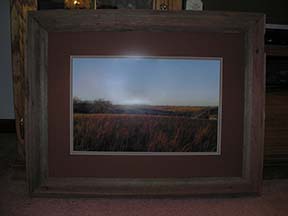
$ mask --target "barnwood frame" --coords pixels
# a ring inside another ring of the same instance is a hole
[[[194,12],[188,11],[168,12],[141,10],[95,10],[53,10],[47,11],[30,12],[28,19],[28,38],[25,79],[26,83],[25,104],[25,130],[27,177],[28,193],[33,196],[82,196],[86,197],[109,196],[177,196],[235,194],[260,194],[262,183],[263,147],[264,137],[264,109],[265,97],[264,40],[265,18],[264,14],[219,12]],[[167,179],[125,179],[69,178],[52,178],[48,176],[48,117],[47,98],[48,48],[48,32],[96,32],[98,31],[107,32],[112,31],[179,32],[235,32],[243,33],[245,37],[245,83],[243,151],[243,168],[241,177],[234,177]]]
[[[37,0],[10,0],[11,28],[11,53],[13,84],[14,107],[15,117],[15,126],[17,138],[17,159],[21,164],[25,165],[25,152],[24,129],[22,124],[22,120],[25,114],[24,107],[24,93],[25,83],[24,79],[25,67],[25,46],[27,38],[27,17],[28,11],[33,11],[37,10]]]

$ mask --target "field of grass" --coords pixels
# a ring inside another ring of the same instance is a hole
[[[137,114],[171,116],[182,116],[205,119],[208,119],[210,114],[217,114],[218,110],[218,106],[182,106],[160,105],[129,105],[113,104],[109,101],[104,100],[84,101],[77,99],[73,99],[73,107],[74,113],[91,114],[104,114],[102,113],[109,114]]]
[[[212,152],[216,151],[217,139],[217,121],[213,121],[205,119],[192,119],[188,117],[180,116],[173,116],[138,114],[76,114],[74,116],[74,151],[97,151],[152,152]]]

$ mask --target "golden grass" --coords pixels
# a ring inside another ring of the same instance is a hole
[[[81,151],[105,151],[140,152],[211,152],[216,151],[217,137],[217,121],[201,120],[197,120],[186,117],[149,115],[115,114],[74,114],[74,150]]]

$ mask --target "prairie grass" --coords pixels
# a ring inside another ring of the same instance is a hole
[[[79,151],[104,151],[127,152],[213,152],[217,150],[217,121],[192,119],[188,117],[151,115],[123,114],[74,114],[74,150]]]

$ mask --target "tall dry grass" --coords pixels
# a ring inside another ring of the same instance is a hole
[[[137,152],[211,152],[216,151],[217,137],[217,121],[201,120],[197,120],[186,117],[166,116],[144,115],[120,114],[74,114],[74,150],[79,151],[114,151]]]

